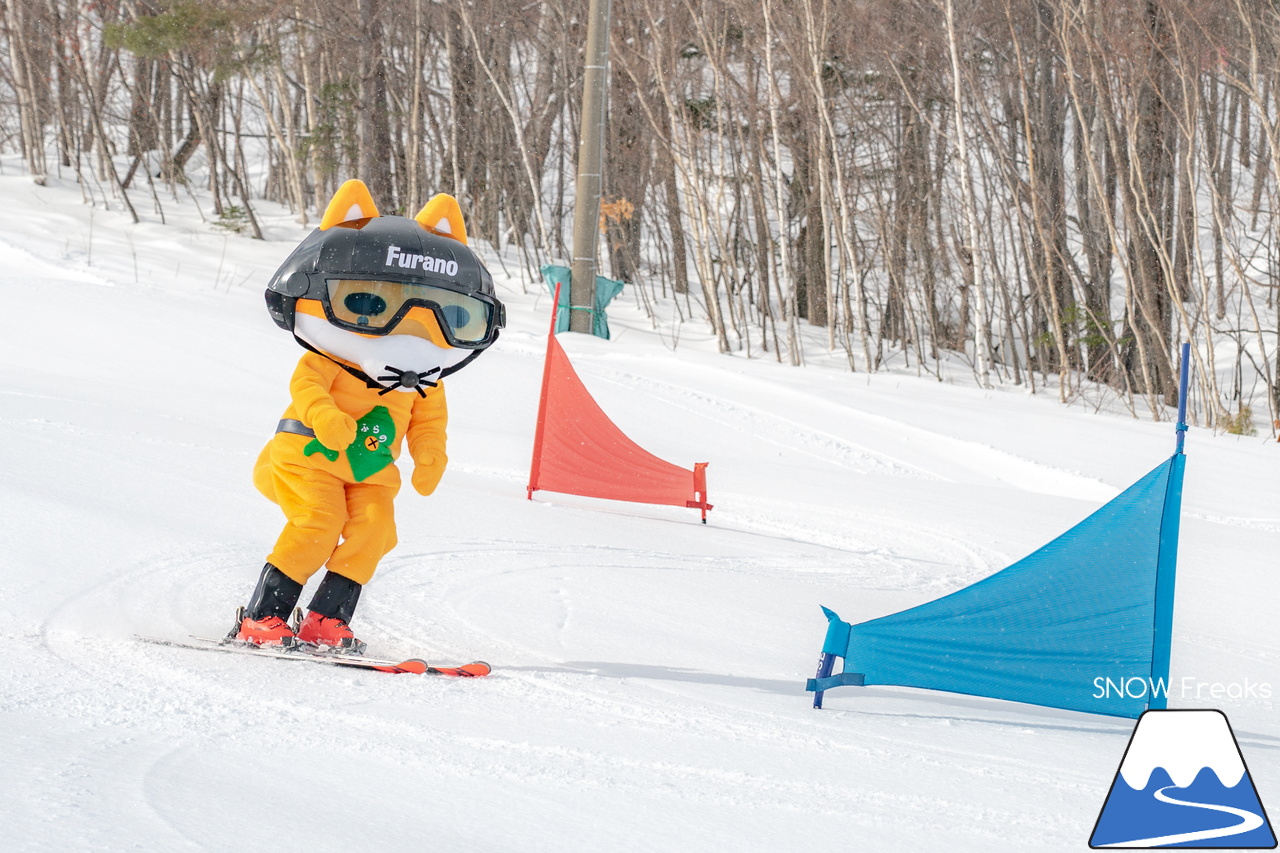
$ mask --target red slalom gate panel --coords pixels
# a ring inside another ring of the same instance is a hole
[[[534,491],[543,490],[590,497],[664,505],[684,506],[701,509],[703,522],[712,506],[707,502],[705,471],[707,463],[696,463],[692,471],[662,460],[635,444],[605,414],[582,383],[553,332],[549,335],[528,490],[530,500]]]

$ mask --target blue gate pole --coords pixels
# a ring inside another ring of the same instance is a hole
[[[1170,471],[1161,522],[1154,609],[1152,667],[1151,676],[1152,696],[1148,703],[1148,709],[1162,710],[1168,707],[1173,617],[1175,598],[1177,550],[1180,526],[1180,513],[1185,461],[1183,446],[1188,427],[1186,420],[1190,359],[1190,343],[1184,343],[1181,348],[1181,361],[1176,452],[1169,462]]]
[[[824,652],[821,656],[816,676],[818,680],[824,679],[832,675],[836,654]],[[813,708],[818,709],[822,709],[824,690],[816,690],[814,696]]]
[[[1190,343],[1182,343],[1181,348],[1180,381],[1179,387],[1178,420],[1176,428],[1176,452],[1182,454],[1185,437],[1188,426],[1186,422],[1187,404],[1189,385]]]

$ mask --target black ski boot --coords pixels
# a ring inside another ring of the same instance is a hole
[[[367,644],[355,637],[348,624],[352,617],[362,589],[361,585],[332,571],[328,571],[308,606],[309,612],[297,628],[297,638],[299,642],[309,644],[326,651],[359,655],[364,653]]]
[[[268,561],[264,567],[248,606],[237,613],[237,624],[227,638],[257,645],[287,648],[295,648],[298,641],[287,620],[304,587],[293,580]]]

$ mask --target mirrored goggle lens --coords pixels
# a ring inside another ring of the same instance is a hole
[[[458,342],[475,343],[485,340],[490,330],[493,306],[475,297],[428,285],[372,280],[330,280],[326,281],[330,309],[335,319],[351,326],[379,330],[386,328],[399,317],[405,304],[424,304],[435,309],[435,313],[446,327],[444,331]]]

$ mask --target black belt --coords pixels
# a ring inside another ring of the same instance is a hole
[[[316,436],[315,432],[297,419],[285,418],[279,421],[276,431],[277,433],[284,432],[315,438]]]

